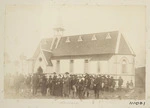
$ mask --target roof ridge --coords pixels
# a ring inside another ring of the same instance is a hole
[[[63,37],[67,37],[76,36],[89,35],[98,34],[103,33],[107,33],[118,32],[119,34],[119,31],[117,29],[116,31],[112,31],[102,32],[98,32],[92,33],[80,34],[70,35],[60,36]],[[51,37],[49,38],[43,38],[42,40],[48,39],[52,39],[56,37]]]
[[[58,40],[57,41],[55,48],[55,50],[58,46],[62,37],[57,37]]]
[[[57,37],[52,38],[52,43],[50,47],[50,51],[51,49],[52,51],[56,38]]]
[[[48,63],[48,62],[44,54],[42,49],[40,49],[41,55],[43,56],[46,63],[47,65]]]
[[[48,66],[52,65],[50,58],[51,58],[52,52],[51,52],[47,50],[42,50],[42,55],[43,55],[45,60],[46,60],[47,65],[50,65]],[[47,57],[47,54],[51,54],[49,55]]]
[[[118,34],[116,46],[115,53],[117,54],[119,51],[120,42],[121,38],[121,33],[119,31]]]
[[[89,35],[97,34],[104,33],[110,33],[115,32],[119,32],[117,29],[116,31],[112,31],[102,32],[98,32],[92,33],[82,34],[70,35],[62,36],[62,37],[75,36],[76,36]]]
[[[53,52],[51,50],[41,49],[42,51],[51,52]]]

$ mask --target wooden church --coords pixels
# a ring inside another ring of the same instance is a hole
[[[51,38],[42,39],[37,48],[33,56],[34,62],[34,69],[33,67],[34,72],[38,72],[38,70],[40,70],[44,73],[52,73],[54,72],[62,74],[66,72],[68,72],[71,74],[85,74],[83,73],[95,74],[110,75],[115,77],[113,78],[117,78],[121,76],[125,81],[128,81],[133,80],[134,82],[135,72],[135,55],[131,47],[123,35],[118,31],[113,31],[97,33],[85,34],[69,36],[64,36],[62,35],[64,30],[63,28],[56,28],[55,30],[56,32],[55,37]]]

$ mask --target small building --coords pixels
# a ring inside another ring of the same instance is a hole
[[[145,92],[145,80],[146,72],[146,68],[144,67],[139,67],[135,69],[135,87],[138,88],[142,88]]]
[[[135,55],[131,47],[123,35],[118,31],[110,31],[112,32],[107,32],[95,33],[78,35],[68,36],[55,36],[54,38],[50,38],[42,39],[34,54],[33,59],[34,57],[34,73],[35,71],[36,73],[39,68],[45,73],[52,73],[54,72],[59,73],[63,73],[68,72],[72,74],[81,74],[85,73],[94,74],[98,74],[114,76],[117,79],[120,75],[124,80],[124,84],[126,84],[126,81],[134,80],[135,74]]]

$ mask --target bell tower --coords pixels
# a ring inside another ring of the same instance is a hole
[[[58,37],[59,35],[59,37],[62,36],[63,36],[64,30],[64,28],[60,27],[56,27],[58,28],[54,28],[54,36]]]
[[[54,32],[54,36],[59,37],[63,36],[63,34],[65,30],[63,26],[62,19],[60,12],[60,7],[58,10],[58,14],[56,24],[54,28],[53,27]]]

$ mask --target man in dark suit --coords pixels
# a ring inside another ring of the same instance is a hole
[[[43,96],[45,96],[47,92],[47,79],[45,75],[42,76],[41,88],[41,92]]]
[[[107,78],[108,86],[107,91],[111,92],[109,91],[111,91],[111,86],[112,84],[110,76],[108,74]]]
[[[80,77],[77,83],[78,87],[78,95],[80,99],[83,99],[84,97],[84,90],[85,86],[84,79],[83,77]]]
[[[37,90],[39,86],[39,78],[37,73],[35,73],[34,75],[33,73],[32,83],[33,91],[33,95],[36,95],[37,94]]]
[[[99,97],[99,93],[102,85],[102,81],[101,76],[96,76],[95,80],[94,81],[94,85],[95,97],[97,100]]]
[[[52,95],[55,96],[56,94],[56,90],[55,92],[56,87],[57,77],[56,72],[53,73],[52,84]]]
[[[50,74],[48,81],[48,86],[50,95],[52,95],[52,76]]]
[[[60,73],[57,78],[56,87],[57,96],[62,96],[62,79]]]
[[[77,87],[76,89],[77,85],[77,79],[75,75],[72,75],[70,82],[71,92],[71,93],[74,99],[76,97]]]
[[[118,85],[120,91],[122,89],[123,81],[123,80],[120,76],[118,80]]]
[[[65,76],[63,82],[63,93],[64,97],[69,97],[70,83],[69,73],[67,72],[66,71]]]
[[[114,78],[113,77],[112,75],[111,78],[111,90],[112,92],[116,89],[115,88],[116,83]]]
[[[90,92],[90,90],[91,80],[88,73],[87,75],[86,73],[85,80],[85,93],[84,93],[87,97],[88,99]]]

